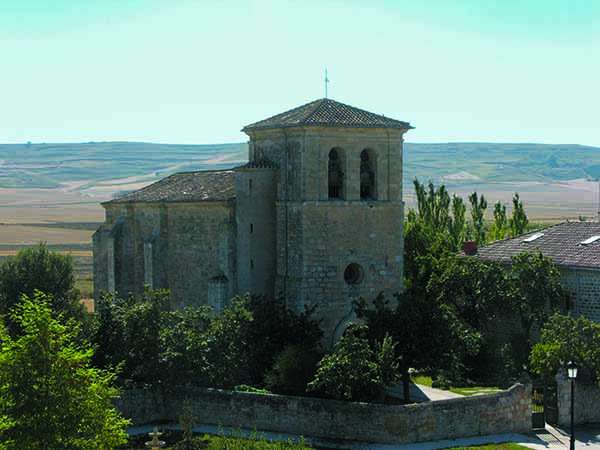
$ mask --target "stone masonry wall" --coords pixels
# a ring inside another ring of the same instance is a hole
[[[94,236],[94,271],[95,277],[94,292],[97,297],[109,290],[108,273],[110,254],[108,250],[109,230],[117,223],[121,223],[114,235],[114,289],[121,295],[140,294],[149,280],[154,288],[169,288],[177,306],[208,304],[209,281],[217,279],[224,286],[223,295],[227,300],[237,292],[235,252],[236,242],[235,208],[233,204],[201,202],[197,203],[144,204],[107,206],[107,221]]]
[[[300,311],[306,306],[317,305],[316,315],[323,320],[321,324],[327,339],[336,339],[344,330],[346,323],[352,320],[352,301],[360,296],[371,302],[381,290],[386,293],[388,300],[393,301],[393,294],[402,291],[403,269],[403,204],[394,202],[311,202],[278,204],[278,217],[288,214],[288,246],[279,249],[288,253],[289,261],[287,271],[288,292],[296,292],[288,297],[291,305]],[[345,268],[352,263],[358,264],[362,269],[362,278],[358,284],[348,284],[344,278]],[[281,278],[285,277],[285,252],[280,257],[279,273]],[[277,225],[284,228],[285,221],[282,217]]]
[[[252,135],[251,144],[253,151],[276,160],[279,167],[276,211],[277,225],[277,269],[276,294],[283,294],[291,307],[301,311],[306,306],[317,305],[316,316],[321,320],[327,346],[338,338],[353,318],[352,301],[361,296],[371,300],[381,291],[387,292],[389,299],[403,288],[403,229],[404,206],[402,200],[402,132],[398,130],[376,129],[308,128],[304,129],[288,129],[282,135],[271,132],[258,132]],[[328,166],[329,152],[334,148],[339,152],[342,163],[343,180],[342,198],[328,199]],[[376,186],[375,197],[367,200],[360,197],[360,175],[361,153],[367,149],[373,158]],[[360,265],[361,276],[357,283],[348,283],[344,277],[344,270],[352,263]]]
[[[575,380],[575,424],[600,423],[600,387],[588,378],[584,378]],[[559,425],[566,427],[570,426],[571,383],[565,374],[561,372],[556,376],[557,386],[557,396],[558,418]]]
[[[571,299],[574,303],[574,310],[576,315],[583,315],[592,320],[600,323],[600,271],[588,269],[561,269],[563,286],[571,293]]]
[[[238,291],[242,294],[249,293],[274,296],[276,255],[275,182],[276,170],[269,168],[243,168],[236,171],[235,183],[236,188],[237,268],[237,281]]]
[[[208,303],[208,284],[211,279],[223,277],[227,278],[227,300],[236,293],[235,253],[236,243],[234,208],[230,205],[222,204],[214,204],[206,203],[169,205],[167,251],[165,257],[165,270],[168,275],[168,286],[174,299],[179,300],[180,306],[189,305],[200,305]]]
[[[135,425],[156,423],[160,421],[177,422],[185,404],[190,406],[196,423],[255,430],[277,432],[328,439],[396,444],[418,442],[503,433],[526,432],[531,429],[531,387],[518,384],[501,393],[407,405],[388,405],[344,402],[313,398],[255,394],[208,389],[183,389],[168,393],[160,394],[142,390],[125,391],[116,404],[124,416],[132,419]]]

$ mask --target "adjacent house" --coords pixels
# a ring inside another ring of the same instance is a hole
[[[572,308],[575,315],[583,315],[595,321],[600,322],[600,222],[584,222],[565,222],[514,238],[498,241],[483,247],[476,252],[481,259],[503,262],[510,262],[512,257],[524,251],[539,252],[552,259],[561,271],[564,286],[571,295]]]

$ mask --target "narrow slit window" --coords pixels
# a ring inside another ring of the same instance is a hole
[[[254,226],[251,222],[250,227],[250,233],[252,234],[254,230]]]
[[[341,199],[343,195],[343,175],[340,151],[334,148],[329,152],[328,159],[328,197],[331,199]]]
[[[253,269],[254,269],[254,261],[252,258],[250,261],[250,268]]]
[[[361,152],[360,157],[361,160],[360,165],[360,196],[362,200],[372,200],[376,199],[375,170],[374,158],[371,151],[365,149]]]

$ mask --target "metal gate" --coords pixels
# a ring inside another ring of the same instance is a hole
[[[557,391],[557,387],[555,382],[551,384],[546,384],[544,388],[544,393],[543,397],[544,405],[544,414],[546,423],[555,426],[558,422],[558,410]]]
[[[558,419],[557,396],[557,391],[556,384],[546,383],[548,384],[534,384],[532,388],[532,429],[539,429],[544,428],[546,423],[556,426]]]

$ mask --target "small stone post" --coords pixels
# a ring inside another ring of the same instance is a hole
[[[152,439],[152,440],[145,443],[146,447],[150,448],[152,450],[159,450],[160,448],[165,446],[165,442],[158,439],[162,434],[163,433],[158,432],[158,430],[156,426],[155,426],[152,432],[148,433],[148,434]]]

